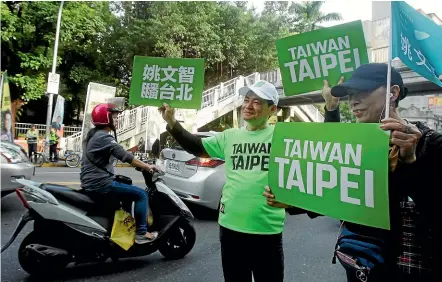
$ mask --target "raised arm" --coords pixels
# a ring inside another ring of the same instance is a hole
[[[340,122],[339,102],[339,98],[331,96],[331,88],[328,81],[324,79],[324,86],[322,90],[321,94],[325,101],[325,108],[324,106],[325,114],[325,122]],[[341,77],[340,81],[339,79],[338,85],[344,82],[344,77]]]
[[[166,129],[180,145],[183,149],[189,153],[199,157],[209,157],[209,156],[202,143],[202,138],[194,135],[189,132],[183,128],[181,124],[175,120],[175,122],[167,125]]]
[[[175,110],[165,103],[164,106],[159,109],[162,114],[163,118],[167,123],[167,130],[174,138],[180,145],[183,149],[189,153],[199,157],[209,157],[208,153],[204,147],[202,142],[202,138],[194,135],[189,132],[182,127],[180,123],[176,121],[175,116]]]

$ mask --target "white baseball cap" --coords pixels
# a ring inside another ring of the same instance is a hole
[[[259,80],[252,85],[250,86],[245,86],[240,88],[238,93],[242,96],[246,96],[250,91],[254,93],[259,97],[265,100],[271,101],[275,104],[273,105],[278,105],[279,99],[279,95],[274,85],[268,82],[263,80]]]

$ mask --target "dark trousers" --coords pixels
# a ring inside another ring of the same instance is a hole
[[[55,160],[53,161],[58,161],[57,146],[57,144],[53,144],[55,145],[50,145],[50,156],[49,154],[50,161]]]
[[[226,282],[252,282],[252,273],[255,282],[282,282],[284,278],[284,257],[283,250],[282,233],[274,235],[260,235],[241,233],[220,226],[220,234],[221,250],[224,278]]]
[[[31,144],[28,144],[28,154],[30,161],[31,159],[31,158],[34,152],[35,154],[37,150],[37,144],[35,143]]]

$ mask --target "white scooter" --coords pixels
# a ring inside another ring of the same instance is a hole
[[[196,232],[190,221],[193,217],[192,213],[177,195],[161,181],[159,173],[151,174],[142,170],[149,199],[149,203],[153,216],[153,225],[148,228],[149,232],[155,230],[159,232],[158,238],[152,242],[145,244],[134,244],[127,252],[110,240],[115,210],[121,207],[121,203],[116,199],[115,203],[97,203],[83,192],[63,186],[20,179],[15,180],[25,186],[16,190],[17,195],[27,210],[20,220],[16,229],[8,242],[1,248],[1,252],[5,251],[12,243],[28,221],[34,220],[34,230],[26,236],[19,248],[18,253],[19,262],[23,269],[30,274],[47,274],[61,271],[70,263],[77,263],[103,262],[110,258],[116,262],[118,258],[144,256],[159,251],[165,257],[169,259],[180,259],[187,255],[194,246],[196,238]]]

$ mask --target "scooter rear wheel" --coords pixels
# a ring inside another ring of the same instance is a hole
[[[194,228],[189,221],[185,220],[180,220],[175,228],[177,230],[171,230],[167,238],[160,244],[159,251],[165,258],[174,260],[176,259],[180,259],[187,255],[192,249],[195,243],[196,239],[196,232]]]
[[[31,275],[47,275],[54,274],[64,269],[70,262],[66,260],[61,260],[57,258],[51,259],[39,259],[35,256],[32,256],[26,247],[30,245],[37,244],[46,245],[43,239],[39,238],[35,232],[30,232],[24,239],[21,244],[19,248],[18,255],[18,259],[21,266],[25,271]]]

